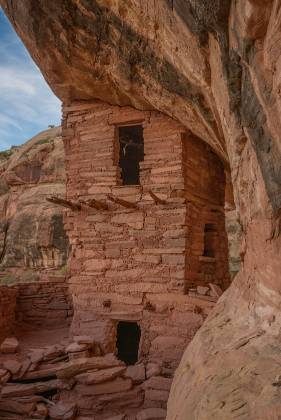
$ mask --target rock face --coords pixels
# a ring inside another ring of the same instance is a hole
[[[281,264],[280,251],[281,246],[280,225],[281,208],[280,73],[280,33],[281,17],[279,1],[227,0],[164,0],[160,2],[133,0],[114,1],[72,0],[65,2],[54,2],[26,0],[0,0],[2,6],[56,94],[65,102],[98,98],[113,104],[130,105],[144,109],[157,109],[175,118],[214,148],[230,165],[236,206],[243,233],[242,266],[234,281],[187,349],[173,384],[168,407],[168,419],[229,419],[233,418],[254,419],[278,418],[280,411],[280,380],[275,376],[279,374],[281,288],[280,283]]]
[[[0,216],[1,224],[0,243],[1,269],[20,268],[38,269],[51,268],[59,268],[66,263],[68,248],[68,240],[63,227],[63,217],[61,208],[45,201],[47,197],[53,194],[65,195],[64,151],[60,128],[53,128],[39,134],[20,147],[14,147],[9,151],[10,157],[7,152],[0,153],[0,194],[1,212]]]

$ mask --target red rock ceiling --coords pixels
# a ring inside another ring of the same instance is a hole
[[[281,260],[280,255],[281,163],[280,136],[281,8],[279,0],[165,0],[156,2],[152,0],[71,0],[67,1],[27,0],[0,0],[2,6],[53,90],[64,101],[98,98],[113,104],[130,105],[143,109],[157,109],[175,118],[212,146],[230,164],[236,204],[244,234],[241,253],[244,259],[242,268],[229,290],[224,295],[187,350],[178,371],[170,397],[168,419],[223,419],[238,418],[245,419],[272,418],[281,411],[278,381],[280,350]]]

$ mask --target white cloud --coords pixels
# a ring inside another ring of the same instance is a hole
[[[23,45],[7,21],[0,9],[0,23],[1,27],[0,36],[0,137],[0,149],[6,148],[16,144],[22,143],[38,132],[47,128],[49,124],[60,124],[60,102],[54,95],[46,83],[39,70],[30,58]]]
[[[2,114],[0,114],[0,126],[9,126],[9,125],[14,127],[20,130],[22,130],[21,126],[13,119],[10,117],[6,115]]]
[[[1,94],[7,94],[11,93],[15,91],[20,94],[23,94],[29,96],[35,95],[36,91],[35,84],[39,82],[40,83],[38,76],[29,71],[29,72],[8,66],[0,66],[0,90]]]

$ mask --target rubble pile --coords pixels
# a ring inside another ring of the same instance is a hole
[[[119,420],[124,419],[137,420],[164,419],[166,415],[166,403],[172,379],[161,376],[161,366],[151,363],[146,366],[142,361],[128,367],[111,353],[102,356],[100,346],[87,336],[75,336],[69,345],[58,344],[30,350],[28,354],[23,356],[18,350],[21,345],[15,337],[9,337],[1,344],[0,367],[0,419],[48,419],[65,420],[78,419],[83,420],[106,419]],[[158,402],[154,406],[150,405],[153,399]]]

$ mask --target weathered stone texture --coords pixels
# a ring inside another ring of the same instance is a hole
[[[53,89],[63,101],[100,99],[117,105],[132,105],[141,109],[156,109],[172,116],[200,138],[212,145],[230,164],[236,206],[242,230],[241,269],[238,275],[188,349],[179,368],[172,390],[167,419],[224,419],[237,417],[256,420],[276,417],[280,412],[280,388],[275,376],[279,368],[278,351],[280,344],[280,283],[281,261],[280,209],[281,205],[280,146],[281,142],[280,95],[280,26],[281,18],[279,1],[219,0],[116,1],[112,0],[55,2],[24,0],[0,0],[5,10]]]
[[[116,351],[117,330],[119,321],[136,321],[141,329],[141,340],[138,357],[143,360],[147,378],[160,375],[159,379],[145,382],[143,408],[165,408],[167,400],[172,377],[185,348],[203,322],[217,298],[191,293],[190,289],[196,285],[207,286],[212,282],[225,289],[229,284],[224,208],[225,175],[222,163],[206,144],[197,139],[180,124],[160,113],[138,111],[129,107],[116,107],[97,101],[85,102],[74,102],[63,107],[63,122],[62,131],[66,153],[67,199],[75,203],[84,203],[80,209],[66,211],[65,226],[71,245],[69,282],[74,306],[72,333],[91,335],[101,346],[103,351]],[[136,123],[143,125],[144,159],[140,164],[140,185],[123,185],[118,160],[118,126]],[[215,256],[204,256],[204,227],[210,225],[216,227],[213,236]],[[89,393],[107,394],[107,386],[100,386],[100,390],[82,385],[76,388],[83,398],[89,398]],[[136,208],[128,208],[109,199],[111,194],[119,199],[134,204]],[[88,206],[93,198],[109,208],[97,210]],[[129,389],[129,383],[115,383],[124,392]],[[139,404],[139,397],[137,393],[132,399],[131,404]],[[156,204],[150,191],[154,193],[162,202]]]
[[[16,315],[16,321],[29,323],[35,326],[40,326],[44,327],[52,325],[69,325],[72,319],[73,310],[72,309],[72,300],[66,280],[63,276],[34,283],[20,283],[15,286],[17,290]]]
[[[1,221],[0,244],[0,262],[2,270],[11,268],[26,269],[43,269],[58,268],[66,264],[68,249],[68,241],[63,226],[63,216],[61,208],[45,201],[47,197],[53,194],[64,194],[65,188],[64,153],[60,128],[53,128],[39,134],[21,146],[13,148],[11,155],[8,159],[3,158],[0,162],[0,171],[2,190],[0,194],[1,209],[0,213]]]
[[[0,289],[0,342],[10,334],[13,332],[15,321],[16,300],[17,294],[17,290],[6,286],[1,286]]]
[[[72,299],[69,293],[68,285],[64,277],[50,277],[49,279],[32,283],[19,283],[13,286],[0,286],[0,342],[12,332],[15,328],[15,323],[23,322],[32,325],[36,327],[40,326],[45,327],[56,325],[69,325],[72,318]]]

